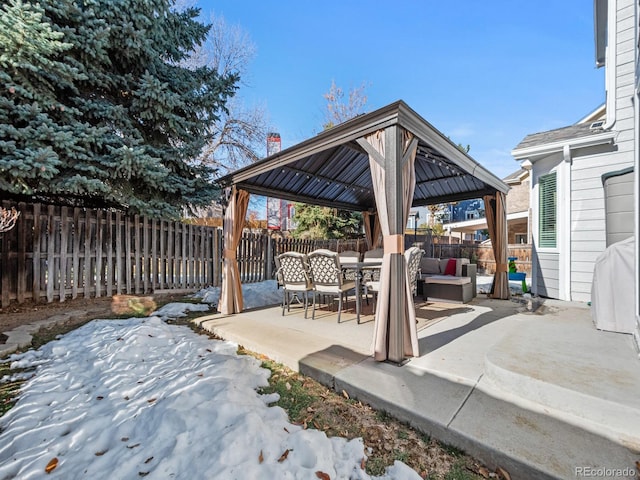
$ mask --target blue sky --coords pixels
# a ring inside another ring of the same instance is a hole
[[[595,69],[593,27],[593,2],[588,0],[551,0],[534,2],[521,0],[456,1],[412,0],[381,1],[373,0],[278,1],[198,0],[204,19],[212,13],[223,16],[227,23],[238,25],[246,31],[258,50],[240,93],[246,104],[264,105],[274,129],[281,134],[283,148],[295,145],[322,130],[326,102],[322,95],[329,91],[332,82],[347,91],[365,84],[368,112],[401,99],[453,141],[472,147],[469,154],[497,176],[503,177],[519,168],[509,152],[528,134],[566,126],[576,122],[604,102],[604,69]]]

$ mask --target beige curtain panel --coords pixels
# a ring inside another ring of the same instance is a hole
[[[224,253],[223,258],[221,291],[218,307],[219,312],[225,314],[240,313],[243,309],[242,288],[236,253],[241,237],[250,196],[248,192],[232,187],[229,203],[224,213],[223,228]]]
[[[506,208],[506,195],[497,191],[495,195],[488,195],[483,197],[489,234],[496,263],[496,269],[489,297],[497,299],[510,299],[510,293],[508,279],[508,246],[507,231]]]
[[[378,215],[375,213],[364,211],[362,213],[365,232],[365,240],[367,244],[367,249],[371,250],[383,247],[382,246],[382,235],[380,223]]]
[[[374,155],[369,155],[369,163],[380,226],[384,242],[384,252],[380,274],[380,283],[377,302],[374,327],[373,352],[374,359],[378,361],[386,361],[389,357],[390,300],[392,295],[391,288],[391,255],[401,255],[404,262],[404,254],[396,244],[402,235],[391,235],[389,220],[389,213],[385,190],[386,176],[384,165],[380,163]],[[405,356],[419,356],[414,306],[407,272],[404,268],[404,287],[399,295],[404,295],[405,308],[402,316],[399,320],[403,331],[403,348]],[[417,143],[411,142],[409,136],[405,135],[405,149],[412,145],[412,151],[405,154],[403,158],[408,158],[403,166],[404,224],[407,223],[409,209],[405,207],[411,204],[415,187],[415,176],[414,165]],[[367,136],[366,140],[378,154],[380,159],[385,159],[385,130],[380,130]]]

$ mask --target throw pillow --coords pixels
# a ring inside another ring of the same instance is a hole
[[[455,276],[456,272],[456,259],[453,258],[448,260],[447,265],[444,272],[444,275],[450,275]]]

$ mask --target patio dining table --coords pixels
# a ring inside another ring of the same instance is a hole
[[[355,272],[356,314],[357,323],[360,324],[361,302],[361,297],[362,281],[364,272],[368,270],[371,271],[380,269],[382,264],[382,259],[371,259],[365,262],[345,262],[340,264],[343,271]]]

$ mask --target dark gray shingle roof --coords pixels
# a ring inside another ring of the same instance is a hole
[[[586,137],[600,133],[604,130],[600,128],[591,129],[591,123],[584,123],[547,131],[527,135],[513,150],[516,150],[554,143],[577,138]]]

